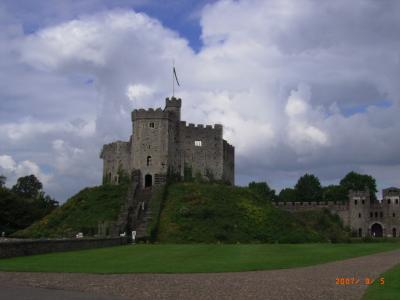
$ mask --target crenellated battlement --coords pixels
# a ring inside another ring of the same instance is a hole
[[[339,201],[324,201],[316,202],[318,201],[302,202],[297,202],[299,201],[291,202],[276,202],[274,201],[273,203],[275,207],[277,207],[283,209],[292,211],[301,210],[307,210],[320,209],[327,208],[327,209],[339,211],[348,210],[349,206],[348,203],[346,203]]]
[[[229,151],[229,152],[234,150],[234,146],[233,146],[230,144],[225,140],[223,140],[224,145],[224,149],[226,146],[227,151]]]
[[[370,195],[370,194],[369,190],[362,191],[358,191],[350,190],[349,193],[349,197],[350,199],[354,198],[365,199],[369,199]]]
[[[382,192],[383,198],[387,197],[400,196],[400,189],[394,187],[390,187],[390,188],[383,189]]]
[[[166,100],[166,107],[176,107],[180,108],[182,103],[182,102],[181,98],[177,98],[173,97],[169,98],[168,97],[164,100]]]
[[[222,127],[223,128],[221,124],[208,125],[200,124],[188,123],[188,125],[185,121],[181,121],[180,124],[183,129],[187,128],[188,129],[206,131],[222,131]]]
[[[154,108],[150,108],[148,109],[136,109],[132,111],[131,117],[132,121],[134,121],[140,119],[158,119],[156,118],[163,119],[172,119],[172,115],[171,112],[162,110],[161,108],[153,109]]]

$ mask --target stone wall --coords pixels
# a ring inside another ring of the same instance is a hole
[[[112,143],[104,145],[101,152],[100,157],[103,161],[103,180],[111,183],[118,184],[120,179],[119,176],[119,172],[122,171],[127,175],[131,174],[130,173],[130,156],[131,148],[129,142],[117,141]]]
[[[5,242],[0,243],[0,258],[14,257],[19,256],[24,256],[54,252],[62,252],[67,251],[89,249],[115,246],[120,245],[124,245],[128,243],[128,237],[119,237],[115,238],[105,238],[97,239],[93,238],[71,239],[37,240],[24,240]]]
[[[227,141],[223,140],[223,176],[222,180],[230,182],[233,186],[235,181],[234,171],[235,167],[234,160],[234,147],[227,142]]]
[[[184,165],[192,169],[192,175],[194,176],[198,173],[205,176],[209,173],[211,173],[215,179],[222,179],[223,173],[223,141],[222,137],[223,133],[222,125],[215,124],[213,128],[210,124],[206,126],[200,124],[196,126],[190,122],[187,126],[185,122],[181,122],[180,130],[183,155]]]
[[[321,209],[325,208],[329,210],[333,213],[337,213],[345,225],[350,227],[354,234],[360,237],[372,236],[372,225],[379,224],[382,228],[382,235],[386,237],[400,237],[400,189],[395,188],[383,189],[383,197],[382,201],[371,201],[370,193],[367,191],[349,191],[349,201],[345,203],[339,202],[274,202],[275,206],[282,209],[290,211],[299,211]]]
[[[319,202],[311,201],[309,202],[273,202],[275,207],[292,212],[303,211],[323,209],[327,209],[334,214],[338,214],[342,221],[345,226],[350,226],[349,219],[349,207],[348,203],[339,202],[331,201],[321,201]]]
[[[163,111],[160,109],[155,110],[150,109],[148,110],[137,110],[132,113],[133,130],[132,143],[132,153],[131,159],[133,169],[137,169],[141,171],[142,177],[142,183],[145,184],[146,175],[151,177],[152,184],[154,184],[155,174],[167,174],[168,168],[168,145],[169,124],[172,117],[172,113]]]
[[[154,109],[135,109],[132,113],[132,134],[129,142],[116,142],[104,146],[100,157],[104,160],[104,176],[112,183],[118,183],[117,172],[121,163],[129,175],[132,170],[141,170],[141,186],[146,185],[149,181],[151,185],[165,183],[168,172],[184,176],[186,167],[190,168],[194,177],[198,172],[203,176],[211,176],[217,180],[224,180],[234,184],[234,147],[223,140],[223,128],[221,124],[209,125],[196,125],[180,121],[182,99],[172,98],[167,98],[164,110],[160,108]]]

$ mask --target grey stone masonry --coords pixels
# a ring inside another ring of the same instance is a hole
[[[276,202],[275,206],[282,209],[294,212],[295,211],[313,210],[326,208],[333,213],[337,213],[345,225],[350,227],[354,235],[361,237],[371,236],[376,237],[399,237],[400,229],[400,189],[392,187],[383,190],[382,195],[382,201],[372,201],[370,195],[369,191],[350,191],[348,202],[344,203],[340,202]]]
[[[201,124],[197,125],[180,120],[182,102],[180,98],[166,98],[165,109],[134,109],[131,115],[132,121],[132,134],[128,142],[118,141],[103,146],[100,157],[103,161],[103,181],[115,184],[119,183],[121,174],[131,175],[133,171],[141,171],[140,186],[146,187],[165,183],[167,175],[173,173],[184,177],[185,171],[190,170],[193,176],[200,175],[205,178],[225,181],[234,185],[234,147],[223,139],[223,126],[219,124],[205,126]]]

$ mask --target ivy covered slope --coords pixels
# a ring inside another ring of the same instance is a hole
[[[286,243],[323,242],[335,242],[344,241],[348,238],[348,234],[341,224],[339,219],[331,215],[328,211],[314,212],[310,217],[316,220],[309,222],[306,212],[299,216],[275,208],[269,201],[265,200],[248,188],[214,184],[186,183],[177,183],[169,186],[160,219],[157,238],[158,242],[179,243],[195,242],[210,243],[220,242],[229,243],[273,242]]]
[[[42,219],[25,229],[17,232],[13,236],[20,237],[34,238],[49,237],[53,238],[58,237],[71,237],[75,236],[77,232],[82,232],[86,235],[93,235],[97,233],[98,223],[106,221],[116,221],[122,204],[125,200],[127,189],[127,185],[104,185],[99,187],[85,188],[71,198],[64,204]]]

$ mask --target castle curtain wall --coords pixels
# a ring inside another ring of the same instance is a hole
[[[118,177],[123,173],[129,176],[130,172],[130,160],[131,146],[129,142],[118,141],[103,146],[100,156],[103,160],[103,182],[113,183],[115,184],[119,183],[120,178]]]
[[[205,126],[201,124],[196,126],[193,124],[186,125],[186,122],[181,122],[180,129],[180,133],[182,144],[184,166],[191,168],[193,177],[199,172],[202,176],[211,175],[216,179],[221,179],[223,175],[223,152],[222,125],[217,124],[213,127],[210,125]]]

